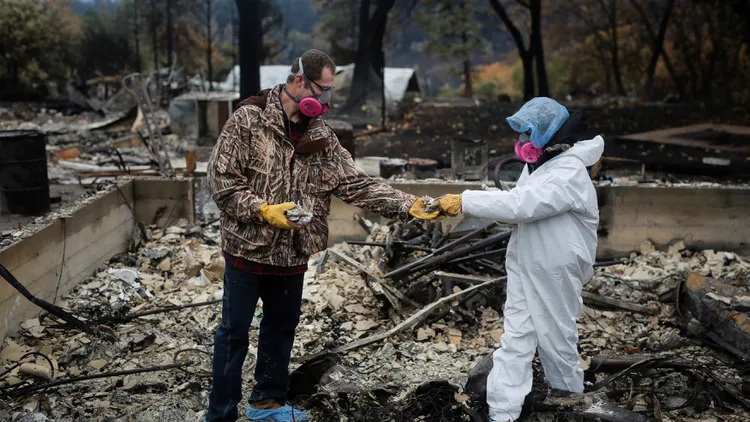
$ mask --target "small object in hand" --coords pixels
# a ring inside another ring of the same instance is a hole
[[[310,223],[312,219],[313,214],[306,211],[298,206],[296,207],[285,211],[285,215],[289,221],[295,224],[295,225],[304,226]]]
[[[439,211],[441,216],[455,216],[461,212],[461,194],[446,194],[434,199],[426,196],[424,198],[427,213]]]
[[[440,205],[438,200],[429,196],[424,196],[423,198],[425,205],[425,211],[428,213],[432,213],[440,210]]]

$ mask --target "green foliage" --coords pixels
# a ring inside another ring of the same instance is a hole
[[[117,24],[123,22],[128,22],[122,6],[113,11],[90,9],[85,12],[82,24],[83,38],[80,45],[81,67],[82,76],[86,78],[96,75],[116,75],[126,69],[133,69],[133,62],[135,58],[133,48],[130,43],[132,35],[129,25]]]
[[[512,66],[512,79],[514,87],[517,87],[520,91],[524,85],[524,71],[522,62],[519,58]]]
[[[462,88],[453,88],[450,84],[446,83],[439,90],[439,97],[449,98],[460,97],[462,93]]]
[[[71,2],[63,0],[0,0],[0,26],[4,34],[0,38],[0,64],[10,80],[14,83],[42,81],[49,78],[60,79],[65,77],[68,70],[66,64],[70,59],[79,36],[78,21],[72,12]]]
[[[358,40],[359,12],[360,5],[359,1],[349,0],[311,0],[312,8],[321,15],[314,27],[314,34],[326,40],[330,45],[327,51],[335,63],[346,64],[354,62],[356,54]]]
[[[511,96],[518,96],[522,95],[521,90],[522,86],[517,86],[513,79],[514,77],[513,57],[504,60],[478,66],[478,68],[473,74],[473,81],[476,97],[484,101],[497,101],[499,96],[503,94]]]
[[[416,13],[416,20],[424,30],[427,38],[422,48],[424,52],[438,58],[452,59],[462,62],[467,60],[471,61],[472,56],[478,52],[486,52],[488,45],[487,41],[481,36],[481,25],[478,20],[478,0],[422,0],[420,4],[421,9]]]
[[[570,71],[568,64],[562,55],[558,54],[546,55],[546,67],[550,93],[554,97],[559,96],[565,93],[569,87]],[[522,75],[522,67],[521,69],[521,77]]]
[[[482,81],[475,82],[474,86],[474,90],[475,98],[484,101],[491,102],[496,101],[499,95],[504,92],[500,83],[496,80],[491,79],[481,80]]]

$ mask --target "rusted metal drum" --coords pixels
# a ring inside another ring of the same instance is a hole
[[[411,158],[410,157],[408,166],[410,170],[414,175],[418,179],[424,179],[435,178],[438,176],[437,167],[438,164],[437,161],[431,159]]]
[[[0,212],[25,215],[40,215],[50,211],[50,195],[47,169],[46,138],[42,132],[27,130],[17,130],[15,131],[0,131]]]
[[[380,176],[385,179],[388,179],[394,176],[403,176],[407,171],[408,162],[406,159],[396,158],[390,158],[379,162],[380,170]]]

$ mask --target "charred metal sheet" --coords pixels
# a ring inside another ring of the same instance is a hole
[[[677,306],[689,331],[701,334],[728,352],[743,360],[750,360],[750,318],[746,312],[748,299],[745,291],[698,274],[690,274],[684,284],[680,286],[677,296]],[[695,325],[695,321],[699,322],[699,327]]]
[[[702,124],[609,138],[605,140],[605,155],[637,162],[653,170],[659,170],[698,173],[709,175],[721,175],[740,172],[750,173],[750,163],[747,159],[750,155],[750,127],[726,125]],[[607,162],[608,168],[618,164]],[[621,164],[628,165],[628,161]]]

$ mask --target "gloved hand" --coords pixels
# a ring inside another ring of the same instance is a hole
[[[292,209],[296,207],[295,203],[289,202],[275,205],[270,205],[267,203],[263,203],[260,207],[261,217],[267,222],[277,228],[294,230],[302,228],[300,226],[296,225],[289,221],[285,215],[285,211]]]
[[[434,202],[431,207],[427,210],[428,212],[436,210],[442,215],[455,216],[461,213],[462,207],[462,198],[461,194],[449,194],[438,197]]]
[[[427,212],[425,203],[423,198],[419,197],[414,203],[409,210],[409,214],[414,217],[418,219],[422,219],[427,220],[437,219],[441,218],[440,215],[440,211],[438,210],[431,212]]]

